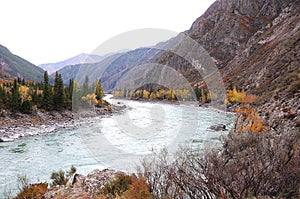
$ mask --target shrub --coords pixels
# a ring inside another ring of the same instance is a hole
[[[176,153],[174,162],[166,151],[155,153],[151,156],[143,160],[141,170],[155,198],[236,198],[259,197],[275,197],[296,198],[300,196],[300,134],[296,133],[285,135],[258,134],[250,131],[242,133],[231,133],[228,137],[223,140],[222,148],[211,150],[203,154],[190,149],[182,149]]]
[[[110,198],[131,199],[152,199],[153,197],[150,191],[150,188],[145,179],[140,173],[138,177],[122,174],[118,174],[112,182],[106,185],[105,186],[103,190],[104,194],[103,196],[99,196],[99,198],[103,197],[104,198]]]
[[[242,198],[256,196],[264,196],[279,197],[280,195],[286,197],[296,196],[297,191],[299,195],[300,179],[300,169],[298,165],[300,161],[299,149],[300,143],[300,136],[296,134],[290,135],[273,136],[269,135],[259,135],[255,133],[250,132],[242,134],[232,134],[225,140],[221,151],[216,150],[208,153],[200,165],[201,171],[207,180],[205,183],[211,192],[220,197],[222,189],[227,196],[234,198]]]
[[[54,172],[52,173],[50,178],[52,181],[51,186],[61,185],[65,185],[70,178],[75,172],[76,174],[76,168],[72,165],[69,171],[65,172],[62,170],[57,171],[59,172]]]
[[[28,199],[39,198],[43,198],[43,195],[47,192],[48,188],[47,189],[48,185],[47,183],[40,183],[36,184],[33,184],[23,189],[15,198],[16,199]]]
[[[128,175],[122,174],[120,174],[115,177],[115,179],[110,183],[105,185],[104,190],[105,195],[106,195],[110,198],[114,198],[114,197],[122,195],[127,189],[128,191],[129,186],[132,182],[132,177]]]
[[[140,174],[139,174],[138,178],[136,178],[132,177],[132,182],[129,186],[128,190],[123,193],[122,198],[127,199],[153,199],[153,196],[150,191],[150,187],[146,182],[145,178]]]
[[[19,175],[17,176],[18,188],[20,192],[29,187],[29,178],[25,175]]]
[[[244,92],[238,92],[235,86],[234,86],[233,90],[230,90],[228,91],[226,96],[227,98],[225,103],[231,102],[232,103],[238,103],[242,101],[246,98],[246,93]]]
[[[59,172],[52,172],[50,179],[53,180],[51,186],[61,185],[65,185],[67,183],[67,179],[65,177],[65,172],[62,170],[57,171]]]
[[[190,150],[182,148],[173,156],[170,155],[166,149],[164,149],[159,152],[155,152],[149,156],[146,156],[141,162],[141,168],[139,168],[139,172],[141,172],[149,185],[154,198],[159,198],[163,199],[168,198],[213,198],[213,194],[211,194],[206,186],[203,182],[203,177],[198,165],[196,165],[198,160],[193,156],[200,157],[197,152],[191,152]]]

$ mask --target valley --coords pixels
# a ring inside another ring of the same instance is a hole
[[[9,186],[15,195],[18,193],[16,176],[26,174],[32,183],[48,183],[24,187],[19,193],[30,196],[37,194],[50,198],[88,198],[294,198],[300,197],[300,54],[300,2],[292,0],[216,0],[205,13],[195,20],[189,29],[168,40],[149,47],[141,46],[136,49],[117,51],[102,55],[82,54],[60,62],[37,66],[14,54],[5,47],[0,45],[0,156],[3,160],[0,177],[0,192],[7,193]],[[52,171],[60,169],[66,170],[73,165],[78,169],[77,173],[56,178],[49,178]],[[51,180],[59,185],[50,187]],[[38,186],[44,186],[41,194]]]

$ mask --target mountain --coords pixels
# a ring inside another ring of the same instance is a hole
[[[103,56],[84,54],[86,53],[82,53],[78,55],[73,57],[66,60],[55,63],[52,63],[42,64],[38,66],[45,70],[50,74],[54,73],[59,70],[66,66],[71,65],[86,63],[92,63],[101,61],[104,57]]]
[[[37,81],[41,81],[43,80],[44,70],[22,58],[18,56],[13,54],[5,47],[1,45],[0,46],[0,78],[9,79],[18,78],[16,77],[23,78],[24,78],[28,80]]]
[[[89,76],[90,83],[101,77],[103,84],[103,88],[106,90],[112,90],[115,86],[118,79],[122,77],[125,73],[136,66],[144,63],[149,62],[149,58],[154,57],[152,56],[159,51],[149,48],[141,48],[132,51],[120,53],[113,54],[109,56],[101,61],[96,63],[80,64],[73,65],[67,66],[58,71],[62,76],[66,83],[68,83],[69,79],[76,79],[81,85],[86,77],[84,76]]]
[[[114,54],[123,53],[129,51],[129,49],[122,49],[115,52],[111,52],[103,55],[101,56],[92,54],[88,54],[82,53],[78,55],[73,57],[66,60],[55,63],[42,64],[38,66],[40,67],[47,71],[48,71],[49,74],[52,74],[58,71],[67,66],[75,65],[92,63],[96,63],[101,61],[110,56]]]

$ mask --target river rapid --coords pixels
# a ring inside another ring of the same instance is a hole
[[[166,146],[171,151],[176,151],[179,145],[187,145],[202,149],[206,147],[217,147],[220,142],[220,136],[226,135],[229,131],[213,132],[207,130],[208,127],[215,124],[225,124],[228,130],[232,127],[235,116],[232,114],[210,108],[203,108],[192,105],[179,105],[122,100],[110,99],[108,95],[107,100],[116,105],[124,105],[128,106],[127,110],[123,113],[105,118],[98,118],[92,123],[68,129],[64,129],[45,135],[27,137],[10,142],[4,142],[0,143],[0,199],[5,191],[17,192],[17,175],[26,175],[32,183],[39,182],[50,181],[50,176],[52,172],[60,169],[67,170],[73,165],[77,168],[77,173],[86,174],[96,168],[100,169],[109,168],[130,172],[134,172],[136,167],[139,163],[140,158],[148,154],[153,150],[158,150]]]

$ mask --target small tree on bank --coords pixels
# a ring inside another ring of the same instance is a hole
[[[96,91],[95,92],[96,98],[98,102],[97,106],[101,106],[104,95],[101,83],[101,81],[100,79],[97,83],[96,87]]]

